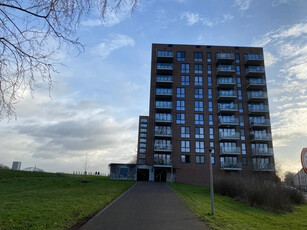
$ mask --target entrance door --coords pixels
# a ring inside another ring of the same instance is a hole
[[[137,172],[137,181],[149,181],[149,169],[138,169]]]
[[[160,182],[166,182],[167,170],[162,168],[163,169],[155,168],[155,181]]]

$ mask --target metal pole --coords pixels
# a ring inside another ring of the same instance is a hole
[[[212,156],[211,152],[212,154],[212,150],[210,147],[209,152],[209,160],[210,176],[210,189],[211,205],[211,215],[214,215],[214,198],[213,183],[213,176],[212,165],[212,161],[211,156]]]

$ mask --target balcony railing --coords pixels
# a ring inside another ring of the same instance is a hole
[[[263,66],[248,66],[246,69],[246,75],[249,76],[259,76],[265,73],[265,70]]]
[[[248,108],[249,113],[256,113],[254,114],[261,113],[265,113],[269,112],[269,107],[266,105],[254,105],[250,104],[249,103]]]
[[[260,155],[269,156],[273,155],[273,149],[271,148],[252,148],[252,155],[257,155],[262,156]]]
[[[266,92],[260,92],[262,93],[256,92],[247,92],[248,100],[258,100],[267,99],[268,97]]]
[[[247,88],[254,89],[260,89],[265,87],[266,85],[266,81],[263,79],[251,79],[247,81]]]
[[[223,100],[227,99],[225,100],[229,99],[232,100],[236,98],[237,96],[237,92],[235,91],[225,91],[222,90],[218,91],[218,99],[225,99]]]
[[[264,60],[264,59],[262,54],[248,54],[244,55],[244,60],[245,64],[261,64]]]
[[[268,119],[261,120],[257,120],[253,119],[255,120],[250,120],[250,126],[256,127],[259,126],[270,126],[270,120]]]
[[[272,139],[272,135],[269,133],[259,133],[255,134],[251,133],[251,140],[254,141],[271,141]]]
[[[170,123],[172,122],[172,118],[171,114],[165,113],[157,113],[155,116],[155,121],[158,122]]]
[[[227,147],[221,146],[220,149],[220,154],[222,155],[227,154],[236,155],[240,155],[241,153],[241,148],[239,147]]]
[[[157,69],[160,70],[173,70],[173,64],[169,63],[158,63],[157,65]]]
[[[164,83],[172,83],[173,81],[173,76],[161,75],[157,75],[156,78],[157,82]]]
[[[239,132],[230,133],[220,132],[219,135],[219,140],[239,140],[240,136]]]
[[[219,74],[228,75],[232,75],[235,71],[235,66],[233,65],[218,65],[216,69],[218,76]]]
[[[172,58],[173,56],[173,52],[171,51],[157,51],[157,57],[167,57]]]
[[[218,112],[224,112],[222,111],[227,112],[234,112],[238,111],[238,105],[236,104],[218,104]]]
[[[227,77],[229,78],[218,78],[217,81],[217,86],[220,87],[224,86],[227,87],[231,87],[235,85],[236,83],[235,79],[231,77]]]
[[[222,117],[224,118],[219,118],[219,123],[220,127],[222,125],[230,126],[234,126],[239,125],[239,120],[238,118],[234,118]]]
[[[170,131],[162,131],[156,130],[155,132],[155,136],[162,137],[172,137],[172,132]]]
[[[156,88],[156,95],[163,96],[172,96],[172,89],[166,88]]]
[[[170,152],[172,151],[172,145],[155,144],[154,147],[154,151],[157,151]]]
[[[216,56],[216,62],[219,63],[231,63],[234,59],[234,54],[232,53],[217,53]]]
[[[172,102],[166,101],[156,101],[156,108],[161,109],[172,109]]]
[[[242,166],[240,162],[235,163],[233,162],[221,162],[221,169],[226,170],[242,170]]]
[[[271,163],[272,164],[257,164],[253,163],[253,170],[256,171],[275,171],[275,165]]]

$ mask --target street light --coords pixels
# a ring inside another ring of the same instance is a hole
[[[214,198],[213,183],[213,178],[212,163],[212,150],[214,149],[210,148],[209,149],[209,160],[210,176],[210,189],[211,205],[211,215],[214,215]]]

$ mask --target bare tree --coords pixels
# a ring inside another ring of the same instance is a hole
[[[21,100],[25,90],[29,89],[31,92],[42,83],[48,87],[49,93],[52,88],[52,76],[56,71],[56,66],[58,62],[55,57],[58,51],[64,48],[76,47],[79,52],[83,50],[83,45],[79,40],[76,34],[82,20],[94,10],[99,9],[102,22],[103,22],[108,11],[118,11],[123,4],[130,6],[132,12],[136,5],[138,0],[66,0],[2,0],[0,3],[0,119],[7,115],[9,117],[15,114],[14,104]]]
[[[288,171],[285,173],[285,177],[284,179],[285,183],[289,186],[294,186],[294,181],[295,173]]]

